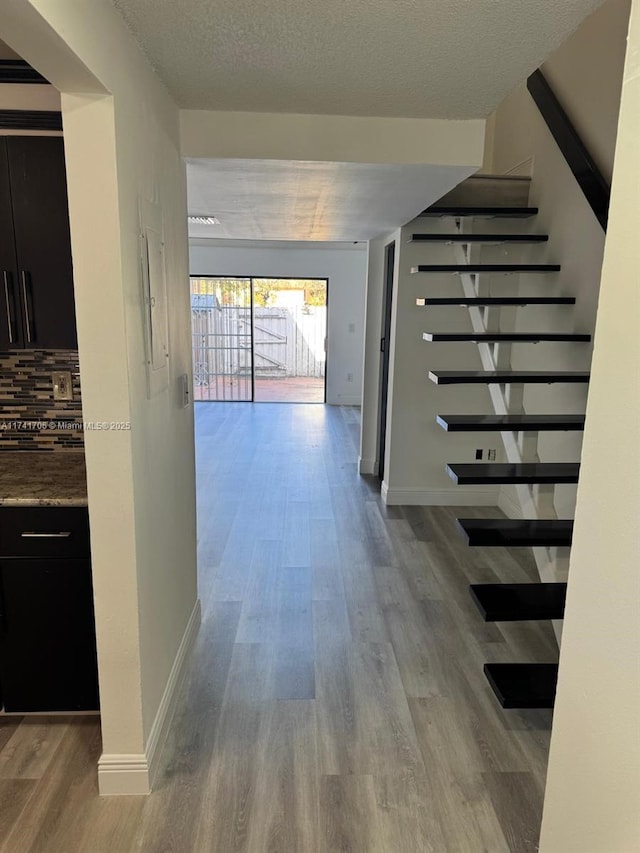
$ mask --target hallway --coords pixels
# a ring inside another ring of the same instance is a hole
[[[33,756],[33,723],[0,723],[0,835],[3,853],[129,853],[231,853],[235,851],[285,853],[423,853],[531,853],[536,850],[550,727],[550,713],[501,711],[483,678],[482,663],[491,660],[556,660],[557,650],[550,626],[543,624],[484,625],[468,594],[468,582],[536,580],[530,552],[468,549],[454,531],[455,509],[382,506],[377,480],[357,476],[358,409],[311,405],[200,404],[196,406],[200,585],[203,621],[166,750],[166,765],[150,798],[97,798],[95,776],[99,745],[96,721],[49,720],[44,750]]]

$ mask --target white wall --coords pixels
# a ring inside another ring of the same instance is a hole
[[[361,405],[364,326],[364,313],[367,255],[366,246],[324,247],[309,243],[271,246],[267,243],[235,246],[228,244],[221,246],[211,240],[192,241],[190,249],[190,271],[192,275],[213,275],[283,277],[325,277],[329,279],[327,377],[326,381],[327,403],[338,405]]]
[[[524,84],[505,99],[488,124],[491,130],[486,147],[493,147],[488,170],[500,175],[520,165],[532,175],[530,202],[541,210],[531,226],[537,232],[550,234],[548,246],[520,250],[523,261],[561,263],[562,271],[555,282],[532,276],[520,278],[520,293],[568,295],[577,296],[576,308],[528,308],[518,312],[518,331],[536,330],[593,332],[595,322],[605,235]],[[545,64],[543,70],[600,163],[605,174],[610,173],[621,84],[629,0],[607,0]],[[588,370],[591,346],[541,344],[536,347],[514,347],[513,367],[521,369]],[[584,412],[587,391],[586,386],[527,386],[524,401],[526,412]],[[544,461],[568,461],[579,460],[582,438],[579,433],[548,433],[539,436],[539,457]],[[556,510],[560,517],[572,517],[575,503],[575,486],[556,487]],[[501,505],[512,513],[516,504],[515,490],[508,486],[502,490]]]
[[[191,158],[225,158],[264,159],[374,164],[429,164],[446,166],[473,165],[481,154],[484,141],[485,123],[483,119],[460,120],[400,118],[225,111],[181,110],[180,117],[183,156]]]
[[[640,167],[638,155],[640,132],[640,1],[633,0],[631,21],[602,278],[576,516],[540,846],[541,853],[629,853],[640,850],[640,585],[639,575],[640,457],[640,280],[638,272],[638,235],[640,231]]]
[[[438,220],[417,218],[398,231],[369,242],[367,282],[365,357],[360,455],[360,474],[377,474],[379,438],[380,353],[385,245],[396,240],[384,478],[381,495],[388,504],[461,505],[494,505],[500,492],[495,488],[456,486],[445,472],[445,463],[471,461],[478,446],[486,449],[497,446],[495,442],[463,434],[449,435],[436,425],[436,415],[440,413],[471,412],[479,413],[492,411],[487,390],[481,387],[462,386],[438,387],[428,380],[430,369],[480,369],[479,355],[473,345],[428,344],[422,340],[422,331],[444,329],[452,322],[455,329],[470,330],[468,318],[458,309],[437,309],[435,314],[416,307],[415,301],[418,296],[451,294],[456,287],[462,295],[461,284],[452,276],[423,276],[410,274],[411,267],[420,263],[455,263],[451,248],[426,247],[407,242],[412,232],[447,228]],[[424,199],[426,208],[467,178],[468,171],[451,169],[431,191],[431,197]]]
[[[85,433],[101,699],[103,750],[100,766],[101,791],[108,793],[142,793],[148,790],[165,712],[187,629],[197,625],[193,411],[178,407],[178,376],[191,371],[185,174],[179,150],[178,111],[109,1],[99,0],[79,4],[71,0],[21,0],[0,6],[0,29],[8,43],[61,90],[67,166],[84,417],[90,421],[131,421],[131,431]],[[169,332],[169,387],[149,400],[146,392],[139,249],[139,200],[158,202],[162,210],[167,273]]]
[[[578,29],[543,65],[543,71],[549,83],[570,117],[572,122],[608,183],[612,176],[621,88],[631,0],[606,0],[600,9],[586,19]]]
[[[392,332],[385,466],[382,494],[387,503],[435,505],[495,505],[499,491],[493,487],[455,485],[445,471],[446,462],[469,462],[474,460],[476,447],[496,447],[488,438],[466,433],[449,434],[436,424],[436,415],[450,413],[487,413],[493,411],[487,389],[482,386],[437,386],[428,379],[429,370],[482,369],[477,347],[473,344],[429,343],[421,339],[424,331],[472,331],[467,311],[455,307],[421,308],[416,306],[416,297],[462,295],[461,283],[455,275],[411,274],[411,267],[423,263],[456,263],[450,246],[429,246],[408,242],[412,232],[446,230],[451,224],[441,220],[417,219],[402,229],[396,247],[396,268],[392,313]]]
[[[49,110],[53,111],[60,110],[60,94],[53,86],[42,84],[18,84],[0,83],[0,109],[23,110]]]

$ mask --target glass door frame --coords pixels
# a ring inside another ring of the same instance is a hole
[[[323,394],[322,404],[326,404],[327,398],[327,372],[329,353],[329,315],[330,281],[329,276],[289,275],[269,275],[207,274],[189,274],[190,286],[190,312],[192,311],[191,302],[191,282],[195,279],[209,279],[214,280],[225,279],[249,282],[250,298],[251,332],[251,399],[234,401],[217,399],[199,400],[195,402],[272,402],[255,400],[255,334],[254,327],[255,313],[254,282],[267,280],[284,281],[317,281],[325,283],[325,304],[326,312],[325,319],[324,352],[325,357],[324,361]]]

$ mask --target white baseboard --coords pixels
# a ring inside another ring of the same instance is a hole
[[[151,789],[149,770],[149,765],[146,754],[103,754],[98,761],[98,778],[99,792],[101,796],[132,795],[146,795],[150,793]]]
[[[99,758],[98,769],[99,792],[102,796],[125,795],[145,795],[150,793],[159,768],[159,762],[173,716],[186,663],[197,635],[201,619],[201,606],[199,598],[195,604],[186,627],[172,666],[146,745],[145,752],[140,754],[104,754]]]
[[[479,489],[475,488],[467,489],[439,489],[433,490],[410,487],[406,488],[390,488],[384,480],[381,487],[381,493],[383,501],[386,505],[452,506],[496,506],[498,501],[498,489]]]
[[[503,488],[500,491],[497,505],[505,514],[508,518],[519,519],[523,518],[522,508],[516,496],[510,491]]]
[[[201,603],[197,598],[190,616],[181,641],[153,724],[150,731],[145,750],[149,766],[150,785],[152,789],[157,774],[160,757],[174,714],[179,691],[185,671],[185,664],[192,650],[201,622]]]
[[[378,472],[378,461],[374,459],[366,459],[359,456],[358,463],[358,469],[360,474],[367,474],[376,475]]]
[[[361,407],[361,395],[345,395],[339,394],[335,401],[331,401],[327,400],[327,404],[342,406],[354,406]]]

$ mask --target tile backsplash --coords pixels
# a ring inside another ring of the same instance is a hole
[[[61,451],[82,450],[84,446],[84,438],[82,428],[82,410],[78,355],[76,351],[62,350],[15,350],[0,354],[0,449]],[[73,400],[66,401],[53,400],[52,371],[68,371],[72,373]]]

